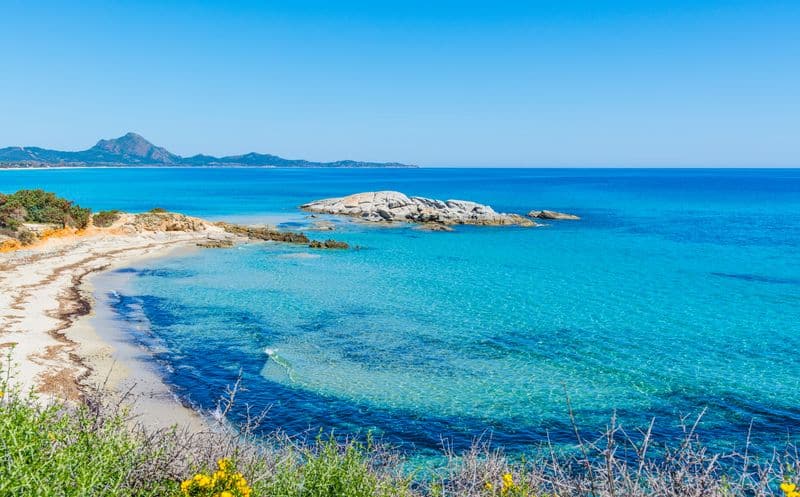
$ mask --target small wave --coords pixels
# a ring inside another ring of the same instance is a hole
[[[277,349],[266,347],[264,351],[268,357],[268,360],[272,360],[276,364],[285,370],[288,377],[292,383],[296,382],[293,370],[290,362],[281,356],[277,355]]]

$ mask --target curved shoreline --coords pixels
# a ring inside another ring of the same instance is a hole
[[[10,355],[17,383],[25,390],[35,390],[45,402],[58,399],[74,402],[84,401],[88,392],[99,388],[108,393],[136,397],[135,415],[148,425],[161,428],[177,424],[198,426],[203,422],[198,413],[184,406],[174,397],[158,375],[132,360],[130,350],[125,358],[123,341],[111,343],[95,326],[98,308],[92,283],[94,276],[146,259],[165,256],[176,250],[192,247],[208,238],[207,232],[166,232],[126,235],[101,233],[48,240],[32,249],[0,254],[0,349]]]

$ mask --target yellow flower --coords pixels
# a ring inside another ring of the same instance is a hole
[[[233,468],[233,466],[231,462],[227,458],[223,458],[219,460],[218,461],[218,466],[221,471],[226,472],[230,472]]]
[[[489,491],[493,490],[493,484],[490,482],[486,482],[484,486],[485,489]]]
[[[797,487],[795,484],[788,482],[782,482],[780,486],[781,490],[786,494],[788,494],[795,491]]]
[[[197,486],[201,488],[208,487],[212,487],[212,482],[211,478],[206,475],[202,474],[198,474],[193,477],[193,481]]]
[[[242,473],[235,472],[235,465],[229,460],[224,458],[217,461],[219,469],[211,473],[198,473],[181,483],[181,490],[184,496],[225,497],[250,497],[252,491]]]

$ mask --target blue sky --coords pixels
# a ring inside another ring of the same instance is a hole
[[[134,131],[178,154],[233,154],[255,151],[314,160],[354,159],[407,162],[435,166],[800,166],[800,1],[532,1],[522,2],[422,1],[160,2],[21,2],[0,0],[0,145],[34,145],[71,150],[88,148],[98,139]]]

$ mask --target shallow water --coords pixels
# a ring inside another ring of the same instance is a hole
[[[305,227],[310,220],[295,207],[308,200],[368,190],[395,189],[418,195],[475,200],[512,213],[544,208],[581,214],[581,222],[553,222],[541,229],[460,227],[452,234],[368,227],[341,220],[335,233],[309,232],[318,239],[333,236],[363,248],[349,251],[316,251],[274,244],[253,244],[229,249],[200,251],[127,269],[129,282],[106,300],[141,344],[151,349],[169,383],[189,402],[210,410],[223,389],[242,372],[244,387],[239,400],[260,409],[271,405],[267,428],[281,427],[294,434],[332,428],[341,433],[375,431],[385,438],[424,452],[439,447],[444,436],[459,449],[489,429],[494,441],[518,452],[548,436],[557,443],[572,441],[565,399],[568,394],[581,427],[590,432],[604,428],[614,410],[627,426],[645,425],[655,416],[657,437],[675,435],[681,415],[695,415],[708,408],[701,430],[706,442],[727,447],[742,443],[752,420],[754,441],[765,449],[796,438],[800,425],[798,357],[800,343],[800,170],[707,170],[189,170],[122,170],[0,171],[0,192],[35,186],[51,189],[96,209],[144,210],[157,206],[198,215],[251,222],[281,222],[286,227]]]

